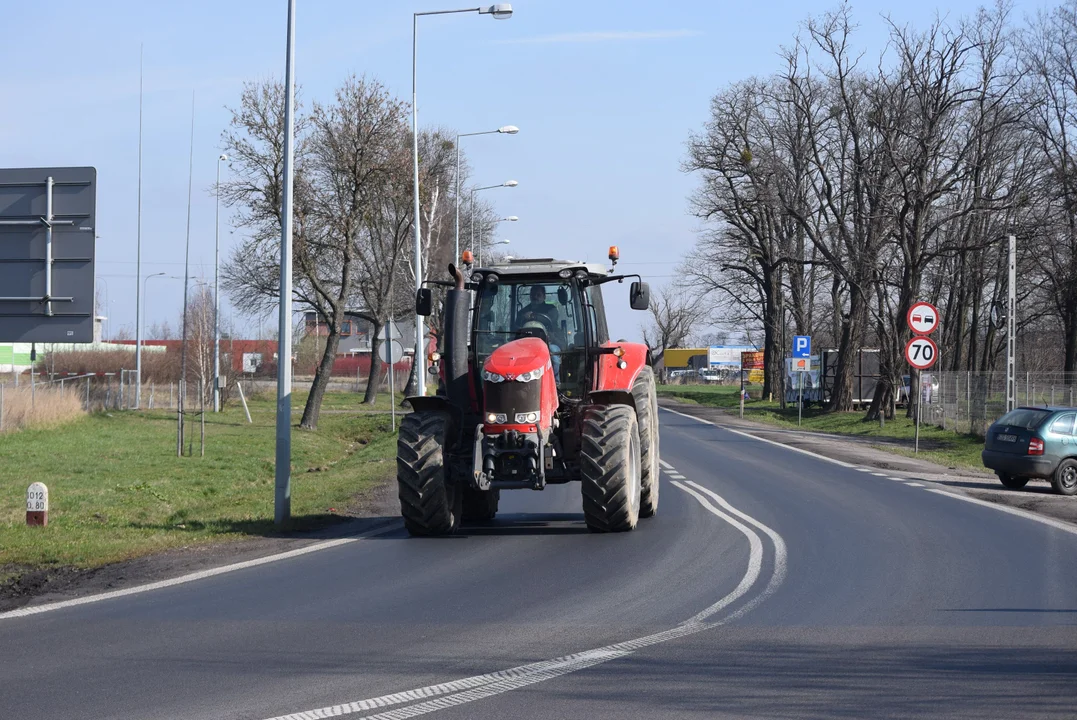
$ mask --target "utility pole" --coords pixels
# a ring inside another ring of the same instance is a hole
[[[136,370],[135,409],[141,409],[141,359],[142,332],[141,313],[141,298],[138,285],[141,278],[141,206],[142,172],[143,118],[143,69],[142,50],[140,46],[140,84],[139,107],[138,173],[137,210],[136,249],[136,280],[135,284],[136,298],[136,319],[135,323],[136,341]]]
[[[187,221],[185,255],[184,293],[182,327],[181,370],[177,408],[178,433],[177,440],[177,455],[182,456],[183,450],[185,423],[184,415],[185,411],[187,355],[187,317],[189,286],[189,260],[190,238],[191,201],[193,180],[194,103],[196,95],[192,92],[191,132],[189,164],[189,179],[187,213]]]

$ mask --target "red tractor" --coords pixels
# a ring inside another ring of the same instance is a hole
[[[654,376],[645,344],[609,341],[601,286],[635,276],[629,290],[630,307],[644,311],[649,305],[649,287],[636,275],[614,275],[602,265],[545,259],[516,259],[488,268],[476,268],[467,279],[454,265],[448,268],[455,281],[427,282],[446,287],[441,353],[432,353],[430,372],[439,375],[438,395],[408,398],[413,409],[400,426],[397,460],[399,495],[404,523],[413,537],[455,533],[462,520],[490,520],[497,514],[500,490],[518,489],[542,490],[547,484],[580,481],[585,523],[595,532],[633,530],[639,518],[656,514],[659,491],[659,435]],[[417,314],[430,316],[433,299],[430,287],[417,292]],[[610,248],[610,258],[616,266],[617,248]]]

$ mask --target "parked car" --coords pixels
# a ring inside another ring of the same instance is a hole
[[[1013,410],[991,425],[987,432],[982,457],[984,466],[994,471],[1003,485],[1011,489],[1021,489],[1032,478],[1049,479],[1056,492],[1063,495],[1077,494],[1077,409],[1073,408],[1056,408],[1020,407]]]
[[[702,368],[698,370],[699,379],[705,382],[719,382],[722,378],[720,371],[716,368]]]

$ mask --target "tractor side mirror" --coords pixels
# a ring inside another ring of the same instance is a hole
[[[633,310],[647,310],[649,307],[649,285],[645,282],[636,281],[631,283],[630,288],[630,305]]]
[[[416,293],[415,310],[417,315],[422,316],[431,316],[433,308],[432,291],[430,288],[419,288]]]

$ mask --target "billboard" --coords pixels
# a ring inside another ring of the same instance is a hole
[[[741,352],[741,359],[742,381],[751,384],[762,384],[764,380],[764,352],[753,350]]]
[[[716,345],[708,347],[708,365],[711,367],[718,367],[741,368],[741,353],[745,351],[756,351],[758,347],[750,345]]]
[[[88,343],[93,342],[96,170],[91,167],[35,168],[0,169],[0,342],[67,342]]]

